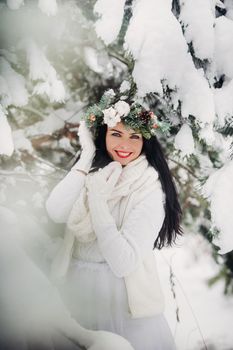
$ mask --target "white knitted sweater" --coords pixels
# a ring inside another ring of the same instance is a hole
[[[120,202],[110,211],[107,203],[94,200],[90,201],[90,208],[92,223],[97,239],[89,242],[84,242],[76,246],[74,252],[74,256],[81,260],[96,262],[100,262],[107,261],[112,271],[117,277],[126,279],[125,280],[129,306],[133,318],[152,316],[163,311],[164,307],[164,302],[157,273],[154,253],[152,249],[155,240],[164,220],[164,196],[158,176],[157,172],[153,169],[155,173],[155,183],[152,187],[152,191],[146,194],[141,201],[136,203],[131,201],[127,207],[127,215],[121,227],[119,227],[120,206]],[[74,204],[79,196],[85,184],[85,175],[76,171],[71,171],[67,175],[52,191],[46,203],[46,207],[50,216],[54,221],[59,223],[66,222]],[[127,170],[127,165],[123,170]]]

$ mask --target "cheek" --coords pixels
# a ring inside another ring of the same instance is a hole
[[[107,135],[106,136],[106,148],[108,152],[112,150],[113,147],[114,149],[115,144],[114,140],[115,142],[115,140]]]
[[[138,141],[137,145],[135,145],[135,152],[138,154],[140,154],[142,150],[143,144],[143,140],[139,140],[141,141]]]

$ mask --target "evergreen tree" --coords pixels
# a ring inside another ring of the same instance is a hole
[[[91,104],[98,102],[106,89],[125,89],[125,93],[154,111],[160,120],[169,121],[172,125],[169,136],[158,135],[169,161],[181,198],[184,215],[184,224],[190,231],[202,234],[213,246],[213,256],[220,265],[220,273],[210,283],[221,277],[225,278],[226,284],[225,292],[232,292],[233,259],[232,255],[233,241],[229,233],[233,224],[229,192],[232,187],[230,181],[233,170],[232,152],[233,104],[232,100],[233,82],[232,60],[233,12],[231,1],[173,0],[171,9],[169,0],[119,1],[117,6],[110,8],[101,1],[57,1],[45,2],[12,0],[0,2],[0,41],[2,45],[0,52],[0,160],[1,167],[0,205],[14,210],[22,193],[15,199],[14,184],[28,183],[28,194],[24,205],[34,209],[33,216],[36,222],[42,217],[38,224],[48,225],[43,207],[43,201],[52,185],[69,169],[79,148],[76,134],[81,116]],[[222,195],[219,194],[220,176],[226,180],[222,185]],[[221,207],[225,209],[221,219],[218,214]],[[219,259],[219,245],[223,257]]]

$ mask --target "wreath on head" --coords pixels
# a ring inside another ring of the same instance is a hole
[[[170,128],[170,123],[163,121],[159,121],[156,115],[151,111],[146,110],[143,106],[136,102],[132,102],[130,103],[125,101],[125,96],[117,96],[114,91],[111,89],[105,92],[101,99],[99,103],[92,105],[94,106],[89,107],[82,119],[85,120],[87,127],[92,131],[95,136],[98,132],[98,129],[101,125],[106,124],[110,127],[114,127],[118,122],[123,122],[125,126],[130,128],[139,133],[141,133],[144,138],[149,139],[156,134],[157,130],[167,133]]]

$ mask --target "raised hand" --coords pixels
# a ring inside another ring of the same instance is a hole
[[[104,168],[99,170],[98,173],[95,173],[94,176],[89,176],[86,180],[86,184],[88,191],[88,196],[91,196],[100,197],[105,200],[109,199],[121,174],[122,170],[122,165],[118,162],[114,161],[105,166]]]
[[[80,124],[78,132],[79,140],[81,147],[82,150],[80,158],[76,164],[72,167],[72,170],[82,170],[86,172],[88,172],[90,169],[93,159],[95,155],[96,148],[94,142],[93,137],[90,131],[87,127],[85,123],[85,121],[80,121]]]
[[[91,132],[87,127],[85,123],[86,122],[82,120],[81,122],[80,120],[80,125],[78,131],[79,140],[82,150],[82,152],[89,154],[90,152],[90,154],[94,153],[96,149],[95,146],[93,139],[93,136]]]

